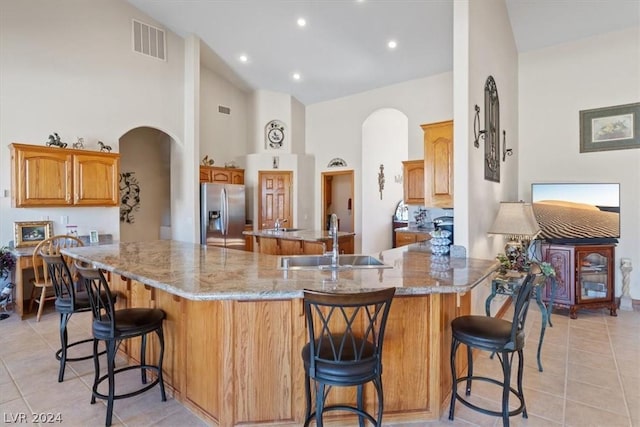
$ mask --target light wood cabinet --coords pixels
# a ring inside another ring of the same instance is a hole
[[[425,155],[424,164],[425,184],[424,205],[430,207],[453,208],[453,196],[454,192],[453,173],[453,120],[429,124],[421,125],[424,133],[424,149]]]
[[[423,158],[419,160],[415,160],[403,161],[403,183],[404,203],[414,205],[424,205],[425,197],[425,176],[424,178],[425,162]]]
[[[399,247],[419,242],[428,240],[431,238],[429,234],[425,232],[426,233],[421,233],[402,231],[396,231],[396,247]]]
[[[200,166],[200,182],[214,182],[236,184],[244,184],[244,170],[235,168],[224,168],[212,166]]]
[[[91,206],[119,206],[119,154],[67,149],[20,144],[11,144],[12,188],[12,206],[17,207]]]

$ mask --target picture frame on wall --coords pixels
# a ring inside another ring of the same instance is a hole
[[[594,152],[625,149],[640,148],[640,103],[628,104],[580,111],[580,153]]]
[[[14,224],[14,239],[16,248],[33,246],[37,246],[41,242],[49,238],[53,235],[53,221],[16,221]]]

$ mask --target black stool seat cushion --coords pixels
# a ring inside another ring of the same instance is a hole
[[[316,352],[319,346],[319,354],[316,360],[316,373],[309,373],[312,378],[320,379],[328,383],[339,384],[359,384],[365,382],[377,376],[377,361],[374,344],[356,337],[353,342],[349,337],[345,342],[340,353],[340,348],[344,335],[333,335],[333,346],[329,337],[325,337],[316,340]],[[302,349],[302,353],[305,369],[308,373],[310,366],[310,345],[306,344]],[[360,360],[355,360],[355,354],[354,349],[359,349],[364,345]]]
[[[458,317],[451,322],[453,337],[464,344],[490,351],[502,351],[511,340],[512,326],[512,322],[501,319],[486,316],[472,315]],[[513,348],[509,347],[510,350],[514,350],[523,349],[525,338],[524,329],[516,333],[516,339]]]
[[[103,340],[118,337],[122,338],[146,333],[159,328],[166,315],[164,311],[160,309],[136,308],[124,309],[115,311],[115,332],[113,337],[111,333],[111,326],[109,320],[94,320],[93,325],[94,338]]]

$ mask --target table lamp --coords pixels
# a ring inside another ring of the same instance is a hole
[[[507,236],[509,240],[505,247],[505,253],[511,262],[512,268],[524,267],[527,263],[527,252],[530,241],[534,239],[540,232],[540,228],[535,217],[531,203],[517,202],[501,202],[497,216],[489,230],[488,234]],[[522,265],[518,262],[518,260],[521,260]]]

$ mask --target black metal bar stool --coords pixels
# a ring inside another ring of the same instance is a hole
[[[163,322],[166,316],[164,310],[149,308],[132,308],[115,310],[114,303],[107,281],[100,270],[82,265],[76,261],[75,266],[86,288],[93,314],[94,356],[95,373],[92,393],[91,404],[95,403],[96,398],[107,400],[107,412],[105,426],[111,426],[114,400],[126,398],[138,395],[159,384],[162,402],[166,400],[162,368],[164,353],[164,345]],[[142,340],[140,354],[140,364],[127,366],[116,369],[115,364],[116,353],[120,343],[125,339],[133,338],[140,336]],[[145,386],[137,390],[123,394],[115,394],[115,374],[134,369],[140,369],[142,382]],[[159,342],[160,348],[157,365],[151,365],[146,363],[146,352],[147,334],[156,332]],[[105,341],[107,349],[107,374],[99,377],[100,369],[98,354],[98,342],[101,340]],[[104,379],[108,380],[108,395],[98,393],[98,386]],[[147,369],[157,374],[155,380],[147,384]]]
[[[509,426],[509,417],[522,413],[525,419],[527,414],[522,385],[523,372],[524,368],[523,351],[525,340],[524,326],[535,282],[541,277],[540,270],[537,265],[533,265],[518,293],[515,304],[512,322],[492,317],[475,315],[461,316],[453,320],[451,324],[453,337],[451,351],[452,394],[449,415],[450,420],[454,419],[455,402],[458,400],[469,408],[488,415],[502,417],[504,426]],[[474,405],[459,394],[457,390],[459,382],[466,382],[466,396],[471,395],[472,380],[486,381],[502,387],[502,394],[501,411],[494,411]],[[472,352],[473,348],[497,354],[502,366],[503,376],[502,381],[487,377],[473,375],[473,363]],[[456,354],[460,343],[467,345],[468,364],[467,375],[458,379],[456,369]],[[518,354],[517,390],[511,387],[511,370],[514,353]],[[514,394],[519,399],[519,406],[513,410],[509,411],[509,400],[510,394]]]
[[[314,419],[318,427],[323,427],[323,412],[339,410],[348,411],[358,415],[360,425],[363,426],[365,418],[376,426],[381,426],[383,412],[382,361],[382,347],[386,323],[395,288],[390,288],[376,291],[357,293],[333,293],[304,290],[304,306],[310,341],[303,347],[302,356],[304,362],[306,402],[305,427]],[[357,386],[357,407],[340,404],[325,406],[325,401],[332,386]],[[376,389],[378,400],[378,413],[376,418],[364,410],[363,385],[371,381]],[[315,411],[312,413],[311,379],[315,386]]]
[[[69,349],[81,344],[92,342],[91,338],[69,343],[67,326],[72,314],[90,311],[89,300],[85,292],[78,293],[71,273],[60,250],[64,248],[82,246],[83,242],[73,236],[59,235],[45,240],[39,244],[34,255],[41,257],[44,267],[44,276],[46,281],[51,283],[55,294],[55,309],[60,315],[60,321],[59,328],[61,347],[56,353],[56,358],[60,363],[58,382],[62,382],[64,378],[66,363],[85,360],[92,358],[93,352],[85,356],[73,357],[67,357]]]

